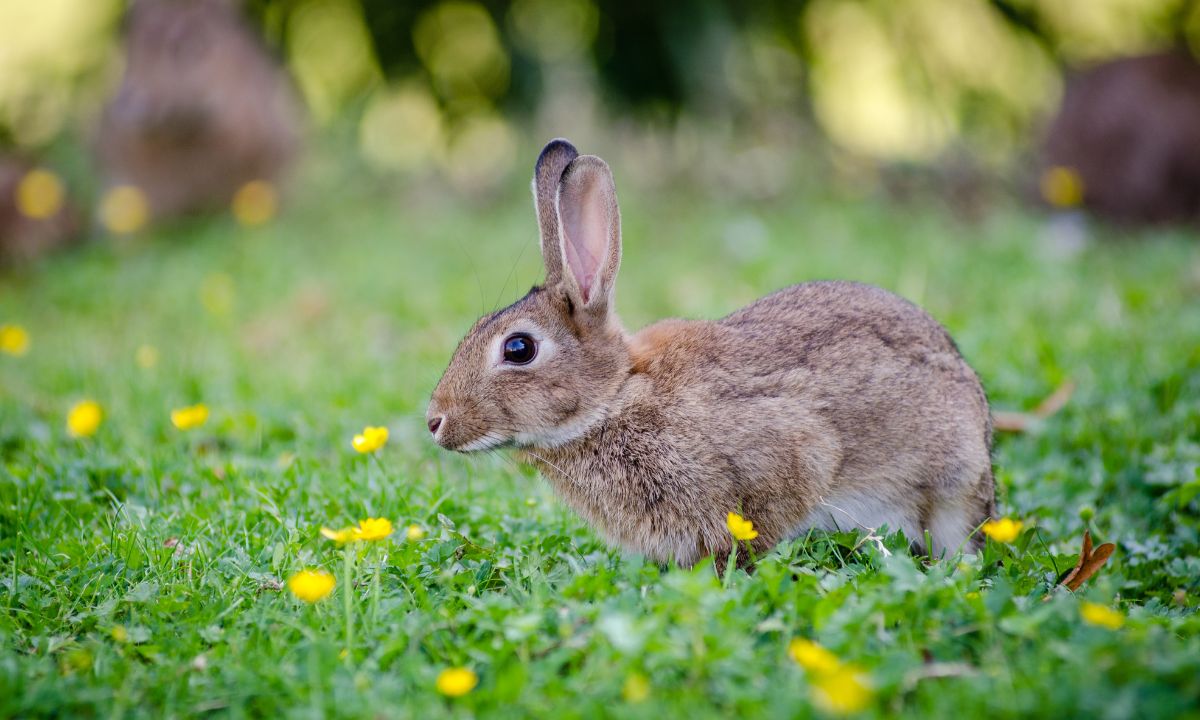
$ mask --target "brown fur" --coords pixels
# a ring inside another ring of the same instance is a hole
[[[717,321],[664,320],[630,336],[611,310],[620,251],[619,216],[609,168],[596,157],[570,159],[558,185],[554,213],[546,212],[541,167],[534,174],[547,274],[559,280],[533,289],[515,304],[481,319],[464,338],[433,395],[428,411],[438,444],[459,451],[510,447],[540,469],[563,499],[609,540],[658,561],[690,565],[706,555],[730,551],[726,514],[735,510],[755,523],[759,553],[810,527],[901,528],[919,547],[926,529],[933,534],[935,553],[958,548],[993,511],[988,404],[978,380],[942,327],[919,308],[881,289],[848,282],[816,282],[783,289]],[[513,332],[531,333],[539,342],[539,355],[527,366],[504,364],[500,344]]]
[[[1068,81],[1062,104],[1048,130],[1043,151],[1043,168],[1058,166],[1074,169],[1083,183],[1083,205],[1098,215],[1120,223],[1200,222],[1200,62],[1183,50],[1112,60],[1079,73]]]
[[[240,186],[252,180],[281,181],[298,152],[301,130],[301,113],[288,78],[228,0],[138,0],[129,13],[126,40],[126,68],[119,89],[105,108],[96,140],[106,185],[131,184],[145,192],[155,219],[224,208]]]

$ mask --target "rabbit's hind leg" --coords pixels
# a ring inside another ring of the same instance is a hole
[[[984,539],[982,533],[978,531],[979,526],[994,513],[994,500],[989,494],[984,498],[982,488],[968,488],[960,495],[940,498],[931,509],[924,524],[932,540],[932,557],[948,556],[957,552],[974,553],[982,549]],[[986,488],[991,491],[991,468],[986,471]]]

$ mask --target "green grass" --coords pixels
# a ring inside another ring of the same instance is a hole
[[[834,277],[874,282],[920,302],[949,327],[1000,409],[1029,408],[1069,377],[1079,386],[1069,405],[1032,435],[999,437],[995,455],[1000,509],[1028,527],[1012,546],[991,545],[981,558],[931,562],[908,556],[899,537],[880,545],[852,534],[816,535],[785,544],[724,587],[709,565],[669,572],[605,546],[533,473],[498,458],[450,456],[427,441],[423,406],[458,338],[478,313],[523,294],[539,272],[533,211],[517,180],[509,198],[483,208],[438,192],[300,192],[287,218],[253,232],[221,219],[126,243],[99,243],[0,282],[0,321],[27,326],[34,344],[26,357],[0,359],[0,716],[607,717],[803,717],[814,715],[811,678],[786,655],[789,639],[811,638],[862,669],[875,691],[866,714],[965,718],[981,716],[1200,717],[1200,248],[1194,235],[1163,233],[1098,243],[1069,258],[1046,248],[1041,219],[1000,208],[980,226],[959,225],[937,211],[818,196],[775,205],[736,205],[684,192],[665,194],[623,186],[626,246],[617,304],[630,328],[669,315],[716,317],[792,281]],[[351,597],[355,642],[347,647],[342,552],[317,530],[384,515],[401,530],[388,542],[364,547]],[[1076,595],[1054,588],[1056,576],[1073,565],[1084,527],[1118,547],[1112,561]],[[297,601],[280,584],[301,567],[326,567],[340,578],[333,596],[311,607]],[[71,440],[63,426],[68,407],[85,396],[103,404],[107,418],[95,438]],[[472,667],[481,680],[474,692],[451,701],[434,690],[439,670]],[[374,459],[353,453],[349,438],[367,424],[388,424],[392,439]],[[169,409],[199,400],[213,409],[207,425],[186,434],[170,426]],[[1115,632],[1080,620],[1083,600],[1114,607],[1127,618]],[[161,361],[148,371],[133,361],[143,343],[157,347]],[[648,680],[649,696],[630,703],[623,688]],[[407,542],[401,529],[413,523],[429,531],[419,542]]]

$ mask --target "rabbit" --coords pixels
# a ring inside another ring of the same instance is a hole
[[[241,185],[254,180],[281,181],[297,155],[302,133],[301,111],[289,78],[241,17],[232,0],[139,0],[133,4],[127,18],[125,71],[119,87],[104,109],[95,140],[106,186],[133,185],[145,194],[152,218],[159,219],[219,210],[227,206]]]
[[[759,533],[751,544],[757,555],[810,529],[901,529],[918,552],[974,551],[982,543],[974,530],[994,513],[990,411],[981,383],[944,328],[917,306],[880,288],[849,282],[812,282],[781,289],[717,321],[667,319],[629,334],[614,311],[615,282],[621,258],[620,218],[613,177],[606,163],[557,138],[546,146],[536,163],[533,186],[546,280],[512,305],[480,318],[461,341],[432,395],[425,419],[437,445],[462,453],[510,448],[541,471],[561,498],[611,543],[662,564],[690,566],[709,555],[723,556],[732,549],[726,514],[738,511]]]

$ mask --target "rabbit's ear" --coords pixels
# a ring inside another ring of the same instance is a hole
[[[551,287],[561,280],[563,269],[559,224],[556,209],[556,199],[560,180],[565,169],[578,155],[576,148],[568,141],[559,138],[550,141],[541,152],[535,165],[533,181],[533,192],[539,225],[540,243],[546,275],[546,284]]]
[[[598,157],[587,155],[573,160],[564,172],[560,181],[557,204],[565,271],[564,276],[568,289],[584,308],[610,308],[621,254],[620,219],[614,182],[609,166]]]

